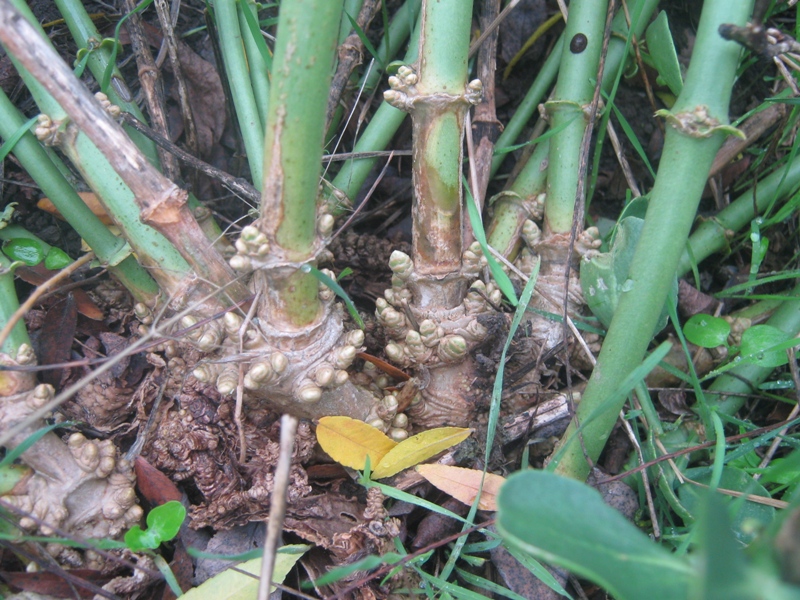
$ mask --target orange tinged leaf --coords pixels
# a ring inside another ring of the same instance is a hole
[[[100,220],[104,225],[114,225],[113,220],[106,212],[104,207],[97,197],[93,192],[78,192],[78,194],[87,206]],[[49,198],[44,197],[38,201],[37,206],[40,209],[53,215],[64,221],[64,218]]]
[[[471,429],[452,427],[444,427],[425,431],[401,442],[388,452],[374,468],[372,472],[372,477],[378,479],[392,476],[407,468],[414,466],[446,449],[459,443],[464,440],[472,433]]]
[[[337,462],[347,467],[359,470],[364,470],[366,463],[366,458],[369,454],[371,465],[376,466],[388,452],[394,448],[397,444],[382,432],[362,421],[343,416],[322,417],[318,423],[316,432],[318,441],[323,450]]]
[[[448,494],[467,505],[472,505],[478,492],[483,476],[483,472],[479,470],[436,464],[424,464],[416,467],[416,471],[438,489]],[[480,500],[478,506],[481,510],[496,511],[497,507],[496,499],[501,485],[506,481],[503,477],[492,473],[486,473]]]

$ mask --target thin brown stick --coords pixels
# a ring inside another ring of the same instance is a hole
[[[138,7],[133,0],[125,0],[124,4],[126,12],[131,13],[128,22],[128,29],[138,68],[138,73],[153,128],[166,138],[170,138],[164,106],[163,89],[159,72],[142,29],[140,13],[133,11]],[[159,157],[165,174],[169,179],[177,180],[179,173],[179,168],[175,158],[163,150],[159,150]]]
[[[13,327],[25,316],[41,297],[61,281],[67,278],[78,269],[95,258],[94,252],[89,252],[37,287],[24,303],[17,309],[0,332],[0,348],[4,344]]]
[[[177,83],[180,108],[183,120],[186,145],[192,153],[199,154],[199,149],[195,122],[191,106],[188,97],[188,90],[178,56],[177,44],[171,20],[170,10],[167,6],[166,0],[155,0],[156,9],[163,34],[163,39],[166,46],[173,74]]]
[[[353,30],[339,47],[338,52],[338,62],[335,74],[332,79],[326,111],[326,131],[330,128],[334,115],[349,81],[354,70],[362,61],[363,43],[359,35]],[[380,0],[365,0],[356,19],[356,24],[365,32],[380,7]]]
[[[269,520],[267,526],[258,595],[258,600],[268,600],[271,581],[274,569],[276,552],[280,541],[286,509],[289,480],[294,444],[298,420],[294,417],[284,414],[281,419],[280,452],[274,475],[274,488],[271,495]]]

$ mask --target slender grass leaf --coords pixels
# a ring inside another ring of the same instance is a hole
[[[38,117],[33,117],[20,126],[0,147],[0,161],[4,161],[7,156],[13,149],[18,142],[30,129],[33,125],[37,123],[38,118]]]
[[[250,34],[252,37],[264,63],[270,72],[272,69],[272,57],[261,30],[261,26],[258,21],[257,16],[253,11],[253,7],[245,0],[239,0],[238,4],[247,24]]]
[[[29,449],[45,435],[49,432],[57,428],[62,428],[74,426],[77,423],[73,421],[66,421],[68,422],[56,423],[40,428],[30,435],[21,443],[13,449],[8,450],[2,461],[0,461],[0,467],[9,465],[19,458],[25,452]]]
[[[470,222],[476,239],[479,243],[486,259],[492,276],[499,288],[513,306],[517,306],[518,300],[512,282],[490,251],[488,245],[484,229],[476,203],[469,190],[468,186],[465,181],[464,189],[467,197],[466,201]]]
[[[346,11],[345,14],[359,38],[370,53],[379,64],[381,69],[384,69],[385,62],[383,58],[379,56],[379,54],[364,31],[358,24]],[[388,34],[388,28],[387,31],[387,36]]]
[[[333,279],[327,275],[309,264],[306,264],[301,267],[301,271],[311,274],[319,281],[331,289],[344,303],[349,313],[359,327],[363,329],[365,325],[352,301],[342,287]]]

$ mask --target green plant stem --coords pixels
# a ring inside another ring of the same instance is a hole
[[[32,134],[28,132],[15,145],[13,152],[22,165],[64,217],[93,250],[101,263],[108,267],[110,272],[131,292],[137,300],[153,307],[159,292],[157,284],[131,254],[130,246],[122,239],[113,235],[84,203]],[[0,137],[7,139],[26,121],[4,92],[0,91]]]
[[[11,263],[7,257],[0,253],[0,329],[4,328],[14,313],[20,308],[14,284],[14,275],[10,268]],[[4,353],[13,358],[17,356],[18,349],[24,344],[30,345],[30,339],[24,321],[20,318],[13,328],[0,349]],[[4,383],[4,377],[0,375],[0,383]]]
[[[61,60],[41,32],[6,0],[0,3],[0,39],[13,59],[40,108],[59,126],[58,140],[62,149],[82,172],[128,238],[144,266],[153,268],[152,274],[167,293],[185,295],[190,287],[196,287],[187,276],[193,273],[200,279],[203,296],[209,293],[208,285],[225,288],[225,294],[232,303],[243,300],[250,295],[245,286],[236,280],[231,269],[219,253],[214,250],[186,204],[187,193],[161,175],[130,140],[119,125],[109,117]],[[108,159],[114,160],[113,169],[108,166]],[[98,178],[98,168],[107,169]],[[108,192],[116,189],[116,197]]]
[[[641,363],[672,284],[671,274],[675,273],[696,212],[709,169],[725,136],[717,130],[707,137],[691,135],[669,126],[658,175],[652,192],[643,230],[629,271],[630,289],[622,294],[595,368],[577,410],[576,421],[581,424],[582,445],[572,424],[560,442],[563,452],[553,465],[556,472],[583,480],[603,448],[624,402],[605,403],[623,380]],[[726,123],[731,89],[738,64],[740,49],[736,44],[723,40],[718,34],[719,25],[730,22],[743,25],[751,13],[752,2],[729,3],[725,0],[709,0],[704,4],[692,60],[688,71],[684,88],[673,109],[673,115],[688,119],[700,117],[696,107],[705,107],[708,117],[719,123]],[[587,415],[601,413],[592,422],[584,423]]]
[[[353,148],[354,153],[380,151],[386,148],[408,114],[383,101]],[[352,159],[345,162],[332,182],[333,187],[341,192],[352,201],[358,193],[378,159],[373,157],[363,159]],[[419,50],[418,42],[421,30],[421,20],[419,20],[409,40],[409,49],[403,60],[406,65],[417,61]],[[338,212],[343,212],[344,208],[338,206]]]
[[[423,7],[419,70],[412,116],[414,143],[413,167],[415,198],[412,210],[413,226],[414,269],[421,275],[444,277],[460,270],[462,256],[462,145],[467,104],[463,97],[465,90],[472,2],[460,0],[425,1]]]
[[[279,20],[266,129],[264,170],[265,176],[260,213],[259,227],[267,236],[273,248],[271,252],[292,264],[313,260],[317,251],[316,200],[320,174],[327,100],[343,4],[342,0],[295,0],[282,5]],[[320,309],[317,282],[311,275],[294,270],[287,276],[275,271],[270,277],[270,292],[265,297],[270,315],[294,328],[306,326],[316,319]]]
[[[348,15],[356,22],[359,13],[363,4],[363,0],[344,0],[343,12],[337,39],[337,44],[342,44],[346,39],[353,28]]]
[[[380,60],[384,62],[384,67],[400,50],[403,44],[411,38],[409,54],[417,54],[417,42],[412,38],[420,10],[422,0],[407,0],[404,4],[396,10],[392,18],[388,31],[383,37],[377,51]],[[378,85],[384,71],[379,65],[374,65],[370,71],[362,77],[359,83],[359,87],[363,86],[365,90],[372,90]],[[405,58],[406,63],[411,62],[417,59],[412,55]]]
[[[220,40],[220,46],[242,138],[250,167],[253,185],[260,190],[263,181],[264,149],[264,123],[259,115],[259,110],[247,63],[235,0],[215,0],[214,5],[217,29]]]
[[[551,118],[551,126],[559,131],[550,140],[550,155],[547,184],[547,200],[545,208],[544,225],[545,236],[549,233],[565,233],[571,230],[580,170],[581,146],[587,126],[584,110],[592,100],[603,41],[607,0],[581,0],[570,3],[569,15],[564,34],[565,42],[562,52],[558,79],[553,96],[544,106]],[[576,36],[582,36],[586,39],[585,50],[578,52],[574,51]]]
[[[684,251],[678,266],[678,275],[688,272],[692,266],[692,255],[698,263],[713,254],[722,250],[728,245],[732,233],[740,230],[749,224],[752,219],[776,200],[783,200],[800,185],[800,155],[787,166],[778,169],[758,182],[757,186],[750,188],[713,217],[702,221],[689,238],[691,253]]]
[[[85,8],[83,3],[79,0],[54,0],[57,7],[65,21],[75,42],[79,48],[87,48],[97,46],[103,39]],[[124,79],[119,69],[115,66],[112,72],[112,84],[106,92],[110,100],[124,111],[134,115],[138,119],[146,123],[145,118],[135,101],[131,98],[125,100],[117,91],[119,85],[125,85]],[[87,65],[97,81],[102,81],[106,69],[111,59],[111,50],[106,47],[95,47],[90,54]],[[125,130],[134,142],[147,157],[151,164],[158,166],[159,162],[157,148],[154,142],[133,128],[125,126]],[[18,9],[25,4],[24,0],[12,0]],[[117,83],[113,83],[116,78]]]

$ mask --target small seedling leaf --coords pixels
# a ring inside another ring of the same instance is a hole
[[[693,344],[705,348],[712,348],[726,344],[728,336],[730,333],[730,325],[725,319],[705,314],[695,314],[684,325],[683,332],[687,340]]]
[[[688,562],[672,554],[652,541],[623,516],[605,503],[597,491],[580,482],[545,471],[525,471],[511,476],[501,489],[498,500],[497,528],[506,542],[552,565],[560,566],[603,587],[619,600],[635,600],[655,597],[665,600],[687,599],[692,569]]]
[[[51,270],[56,270],[64,268],[71,264],[74,261],[62,250],[52,246],[45,256],[44,263],[46,269]]]
[[[683,83],[680,66],[670,30],[666,13],[662,11],[649,27],[646,32],[646,38],[649,52],[660,76],[673,93],[677,96],[682,92]]]
[[[480,510],[497,511],[496,498],[501,485],[505,482],[505,478],[495,474],[485,473],[485,480],[483,471],[439,464],[423,464],[416,467],[416,471],[438,489],[452,496],[458,500],[468,505],[473,503],[483,480],[483,487],[478,506]]]
[[[33,471],[29,466],[18,464],[8,464],[0,466],[0,496],[10,493],[18,483],[33,473]]]
[[[740,351],[743,360],[761,367],[775,368],[789,363],[785,349],[772,349],[775,347],[791,339],[791,336],[777,328],[769,325],[756,325],[747,329],[742,335]]]
[[[472,433],[471,429],[452,427],[445,427],[428,430],[402,441],[386,454],[375,466],[372,476],[375,480],[392,476],[407,468],[414,466],[459,443],[467,438]]]
[[[236,565],[236,570],[230,568],[209,579],[199,586],[188,591],[180,597],[186,600],[250,600],[257,598],[262,559],[258,558]],[[282,583],[296,563],[311,546],[305,545],[293,545],[280,548],[275,558],[275,564],[272,579],[272,583]],[[277,587],[271,586],[270,593],[274,592]]]
[[[138,525],[131,528],[125,535],[124,540],[127,546],[134,552],[146,549],[155,549],[163,542],[173,539],[177,534],[186,516],[186,511],[183,505],[177,501],[171,501],[152,509],[146,518],[148,529],[143,531]]]
[[[3,247],[3,252],[12,260],[21,262],[29,266],[34,266],[42,262],[46,255],[44,247],[36,240],[25,238],[16,238],[8,241]]]
[[[317,439],[323,450],[327,453],[337,462],[347,467],[359,470],[364,470],[368,455],[372,464],[378,464],[385,455],[394,448],[397,444],[382,432],[363,421],[343,416],[335,416],[320,418],[317,428]]]

